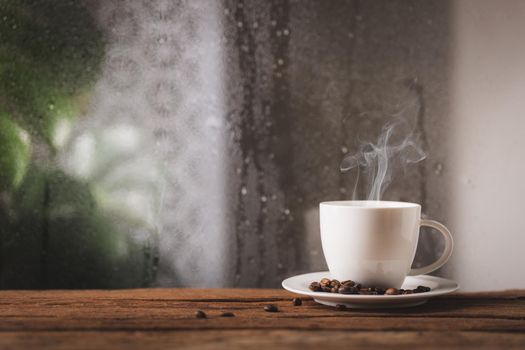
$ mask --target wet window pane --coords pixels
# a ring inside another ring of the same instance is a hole
[[[374,137],[394,114],[413,125],[426,149],[438,142],[426,132],[444,113],[446,74],[439,68],[447,65],[447,2],[441,1],[199,1],[116,1],[0,0],[0,225],[1,229],[0,288],[108,288],[154,286],[235,286],[274,287],[291,274],[326,268],[319,240],[318,202],[330,199],[351,199],[355,188],[360,195],[366,193],[366,180],[355,186],[356,173],[342,174],[338,168],[344,156],[355,151],[360,138]],[[440,149],[424,162],[401,171],[384,194],[384,198],[418,202],[428,209],[427,179],[439,176]],[[432,238],[423,239],[418,263],[433,259]]]

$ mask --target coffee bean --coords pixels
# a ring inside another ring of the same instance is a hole
[[[386,295],[396,295],[398,294],[398,290],[395,288],[388,288],[385,292]]]
[[[375,290],[372,288],[363,288],[359,290],[359,294],[366,295],[378,295],[379,293]]]
[[[292,301],[294,306],[298,306],[302,305],[302,299],[298,298],[293,298]]]
[[[432,289],[431,288],[424,286],[419,286],[413,291],[416,293],[428,292]]]
[[[327,278],[323,278],[322,280],[321,278],[320,285],[323,286],[330,286],[331,280]]]
[[[222,312],[220,315],[220,317],[235,317],[235,314],[231,312]]]
[[[350,291],[350,289],[351,287],[343,285],[339,288],[338,293],[343,294],[351,294]]]
[[[339,289],[339,287],[332,287],[330,290],[331,293],[338,293]]]
[[[413,294],[413,291],[411,290],[404,290],[402,294],[405,295],[409,294]]]
[[[360,290],[362,287],[360,283],[357,283],[353,286],[357,289]]]
[[[338,292],[341,294],[359,294],[359,290],[357,288],[349,286],[344,285],[340,287]]]
[[[373,295],[375,292],[375,288],[373,287],[369,287],[367,288],[361,288],[359,291],[360,294],[369,295]]]
[[[265,306],[264,307],[264,311],[269,312],[278,312],[278,307],[272,304],[270,304]]]
[[[330,287],[334,288],[338,288],[341,284],[339,281],[334,279],[335,280],[331,280],[330,285]]]
[[[321,291],[326,292],[331,292],[331,288],[330,287],[325,285],[326,286],[321,285]]]
[[[335,307],[337,311],[342,311],[346,310],[346,306],[342,304],[336,304],[336,306]]]
[[[385,289],[381,288],[377,288],[376,291],[378,295],[384,295],[385,293]]]
[[[317,282],[313,282],[309,285],[309,289],[315,292],[321,291],[321,285]]]
[[[195,316],[197,318],[202,319],[207,318],[207,317],[206,313],[201,310],[197,310],[199,311],[196,311]]]
[[[351,280],[347,280],[342,282],[341,281],[341,285],[342,285],[346,286],[351,287],[355,286],[355,282]]]

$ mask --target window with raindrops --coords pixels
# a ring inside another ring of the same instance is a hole
[[[319,234],[319,202],[326,200],[380,198],[420,202],[424,213],[440,219],[444,210],[439,201],[441,163],[444,153],[438,145],[445,105],[447,76],[440,67],[447,66],[448,14],[447,1],[385,0],[216,0],[0,0],[0,288],[34,289],[55,288],[110,288],[172,286],[207,287],[276,287],[290,275],[326,269]],[[432,234],[420,241],[415,265],[435,260]]]

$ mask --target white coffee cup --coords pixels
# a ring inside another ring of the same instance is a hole
[[[421,206],[415,203],[386,201],[331,201],[320,203],[320,223],[322,247],[326,261],[332,277],[340,281],[351,280],[358,282],[365,286],[372,286],[386,288],[391,287],[400,288],[406,276],[411,276],[429,273],[439,268],[447,262],[453,250],[453,239],[449,230],[443,225],[436,221],[420,219]],[[437,230],[443,235],[445,242],[445,248],[440,258],[431,264],[420,268],[412,269],[411,267],[416,251],[419,235],[419,226],[428,226]]]

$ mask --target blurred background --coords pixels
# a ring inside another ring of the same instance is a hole
[[[361,140],[376,140],[383,126],[393,118],[404,119],[427,154],[425,161],[396,172],[382,199],[421,202],[424,216],[446,223],[456,239],[456,249],[450,262],[437,274],[458,280],[464,291],[525,288],[525,232],[520,219],[523,210],[525,127],[525,24],[525,2],[518,0],[423,0],[318,0],[222,1],[202,0],[108,1],[86,0],[0,0],[0,288],[114,288],[160,286],[221,287],[278,287],[282,279],[300,273],[326,269],[319,239],[318,202],[366,197],[366,181],[356,182],[357,173],[340,173],[340,160],[356,151]],[[422,232],[415,266],[434,260],[442,246],[437,233]]]

